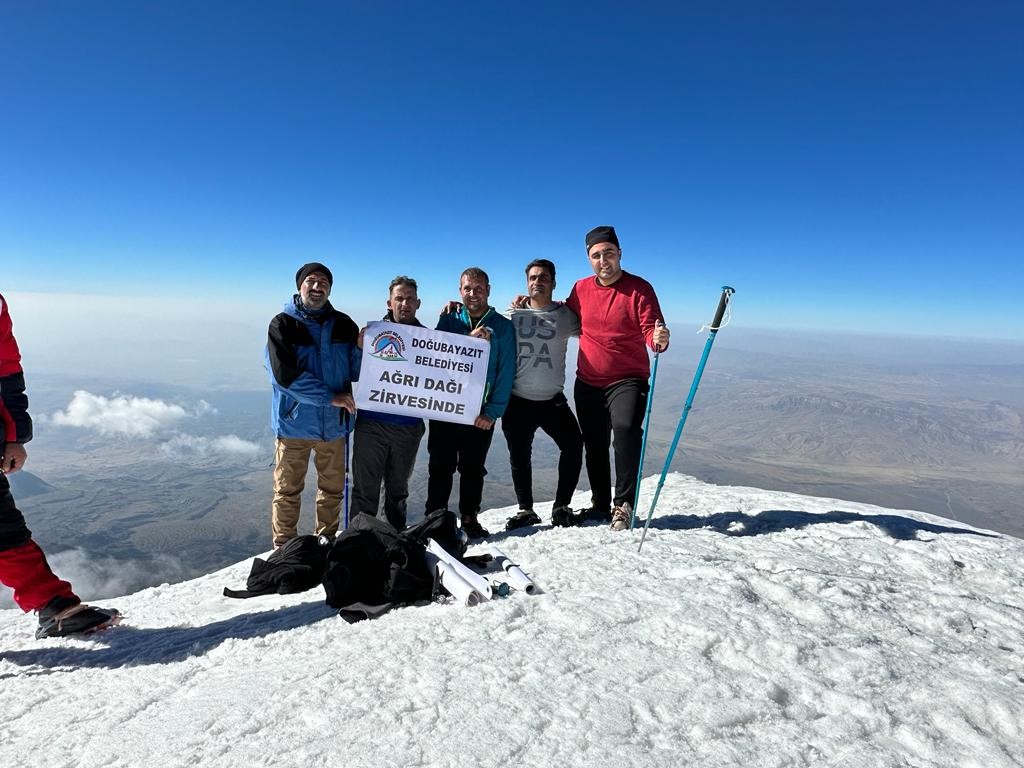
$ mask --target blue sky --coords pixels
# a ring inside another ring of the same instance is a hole
[[[722,283],[736,286],[735,323],[758,328],[803,328],[1024,339],[1020,256],[1024,251],[1024,6],[1019,3],[768,2],[646,3],[343,2],[131,3],[43,1],[0,4],[0,289],[6,294],[104,294],[109,309],[158,307],[164,319],[177,298],[245,309],[267,319],[292,290],[298,264],[322,259],[335,270],[334,304],[361,321],[380,313],[389,278],[405,272],[419,279],[425,310],[454,295],[460,269],[475,263],[490,271],[496,305],[521,289],[523,264],[538,256],[557,262],[562,293],[587,272],[582,235],[595,224],[614,224],[621,235],[624,267],[652,281],[672,322],[710,320]]]

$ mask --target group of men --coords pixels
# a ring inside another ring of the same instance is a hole
[[[551,522],[557,526],[574,526],[588,520],[610,523],[614,531],[628,528],[635,503],[649,372],[648,352],[667,349],[670,335],[651,284],[621,269],[622,253],[614,227],[600,226],[588,232],[584,241],[593,275],[577,281],[565,302],[554,301],[556,265],[542,258],[525,266],[527,293],[515,300],[507,318],[490,305],[489,275],[473,266],[460,275],[460,300],[441,313],[434,329],[483,339],[490,344],[484,399],[472,425],[430,419],[427,447],[429,458],[425,513],[448,507],[456,471],[460,475],[458,511],[464,533],[472,540],[490,535],[479,522],[487,456],[498,419],[506,439],[519,512],[506,522],[509,530],[542,522],[533,509],[532,444],[538,428],[550,436],[559,449],[558,476]],[[297,292],[270,325],[265,359],[273,387],[272,419],[277,438],[272,515],[273,545],[277,547],[296,535],[300,501],[311,452],[316,458],[318,485],[315,533],[331,536],[337,532],[346,470],[347,440],[353,436],[351,514],[381,515],[400,531],[406,524],[410,481],[425,426],[422,419],[382,411],[356,410],[351,391],[361,366],[362,334],[350,317],[330,306],[332,274],[322,263],[301,266],[296,276]],[[415,280],[399,275],[390,284],[385,321],[422,326],[416,315],[420,305]],[[564,391],[568,339],[580,337],[573,412]],[[569,505],[585,461],[592,492],[591,506],[577,513]],[[614,447],[615,483],[613,493],[609,447]]]
[[[532,443],[538,428],[550,436],[559,449],[557,489],[551,515],[554,526],[576,526],[586,520],[609,522],[615,531],[628,528],[635,496],[649,373],[648,352],[667,349],[670,335],[651,284],[621,269],[622,252],[614,228],[602,225],[587,233],[585,242],[593,276],[578,280],[564,303],[553,300],[556,272],[553,262],[539,258],[525,266],[527,294],[516,299],[507,318],[490,305],[489,276],[476,266],[465,270],[460,277],[460,302],[441,314],[435,329],[480,338],[490,344],[485,393],[479,414],[470,425],[430,420],[428,482],[424,513],[448,507],[456,470],[460,474],[459,511],[463,532],[471,539],[490,535],[478,522],[487,455],[498,419],[506,438],[519,510],[507,523],[509,530],[542,522],[532,507]],[[273,386],[272,425],[276,435],[272,531],[275,549],[297,535],[301,498],[311,454],[317,471],[316,533],[331,537],[337,533],[347,474],[347,441],[353,433],[351,513],[381,514],[398,530],[406,527],[409,484],[425,426],[422,419],[382,411],[356,410],[352,389],[361,368],[363,333],[351,318],[330,304],[333,273],[322,263],[308,263],[296,272],[296,293],[270,324],[264,360]],[[118,610],[84,605],[69,584],[53,572],[12,497],[7,476],[23,468],[32,431],[20,354],[5,300],[0,295],[0,582],[13,589],[16,605],[39,616],[38,638],[90,632],[119,620]],[[420,303],[415,279],[400,275],[390,284],[384,321],[421,326],[416,316]],[[579,336],[574,416],[564,392],[568,339]],[[592,493],[591,507],[574,514],[569,505],[582,469],[584,451]],[[615,485],[612,493],[609,447],[614,445]]]

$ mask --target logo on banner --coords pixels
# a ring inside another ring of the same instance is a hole
[[[385,330],[376,335],[373,340],[371,346],[372,349],[371,356],[384,361],[390,361],[394,362],[407,361],[403,354],[405,351],[405,343],[399,334],[391,330]]]

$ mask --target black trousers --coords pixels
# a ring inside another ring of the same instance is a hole
[[[575,386],[575,403],[585,448],[587,472],[591,487],[593,508],[601,512],[608,511],[613,500],[616,506],[626,502],[633,505],[635,497],[643,434],[643,422],[649,386],[649,381],[638,379],[626,379],[604,388],[593,387],[577,379]],[[614,435],[615,478],[614,498],[610,498],[611,478],[609,450]]]
[[[400,531],[407,525],[407,503],[410,479],[414,469],[417,453],[425,428],[422,422],[411,424],[397,424],[366,418],[358,418],[354,432],[352,475],[352,514],[364,513],[378,517],[382,482],[384,489],[384,518]]]
[[[501,421],[509,452],[512,478],[520,509],[532,509],[534,501],[532,486],[532,443],[538,427],[550,436],[559,449],[558,478],[554,502],[555,507],[568,506],[577,485],[582,467],[583,443],[579,425],[564,395],[560,393],[551,399],[543,401],[534,401],[512,395],[509,404]]]
[[[10,491],[10,486],[6,475],[0,473],[0,551],[11,549],[19,546],[29,541],[31,535],[23,515],[17,507],[14,499]]]
[[[483,430],[474,426],[431,420],[428,438],[428,492],[425,508],[425,513],[448,507],[456,469],[460,475],[459,511],[461,515],[474,514],[479,511],[482,499],[483,481],[486,474],[485,461],[493,436],[494,429]]]

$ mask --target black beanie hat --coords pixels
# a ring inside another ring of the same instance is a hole
[[[296,274],[296,285],[298,289],[307,276],[314,272],[320,272],[326,275],[329,283],[333,286],[333,276],[329,268],[318,262],[314,262],[306,264],[299,268]]]
[[[588,232],[585,239],[587,251],[594,245],[601,243],[610,243],[620,248],[617,236],[613,227],[605,225],[596,227]]]

